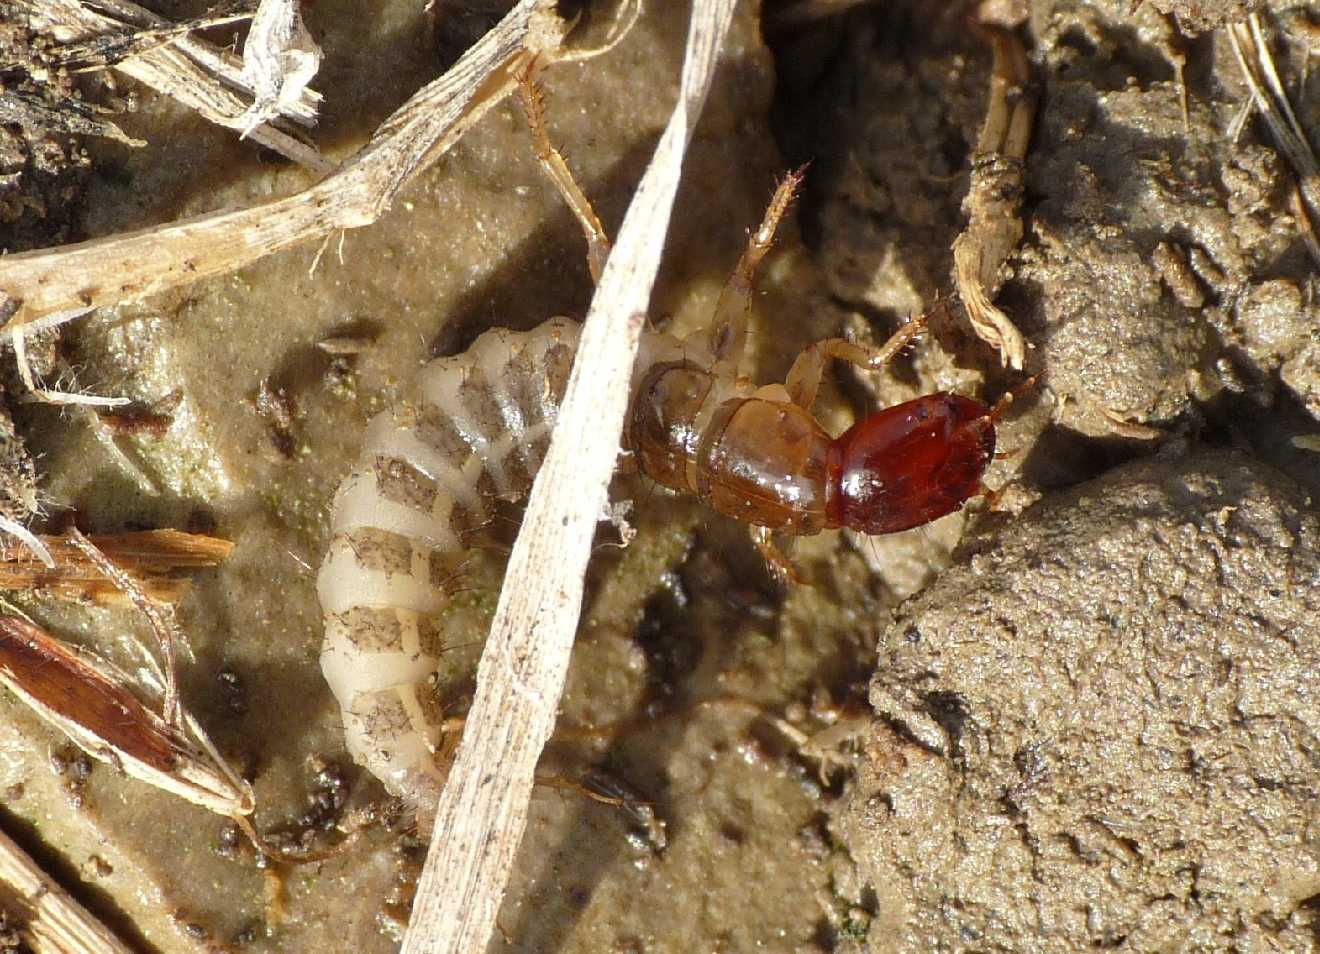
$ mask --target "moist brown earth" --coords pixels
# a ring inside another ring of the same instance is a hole
[[[837,370],[814,410],[837,433],[869,406],[945,389],[990,400],[1043,371],[1000,429],[996,506],[874,541],[832,533],[800,542],[792,555],[810,584],[777,590],[741,527],[633,482],[615,489],[635,501],[636,542],[620,552],[602,534],[556,741],[544,767],[561,781],[594,780],[647,801],[665,828],[559,788],[541,787],[492,951],[1075,951],[1084,947],[1209,952],[1318,949],[1315,712],[1320,335],[1311,263],[1289,202],[1293,173],[1256,119],[1233,132],[1247,95],[1221,24],[1262,9],[1303,125],[1315,113],[1315,84],[1300,82],[1312,29],[1306,11],[1248,2],[1002,0],[985,7],[1027,45],[1041,100],[1025,173],[1025,235],[998,300],[1032,344],[1024,374],[1005,371],[954,309],[882,375]],[[18,415],[15,437],[36,452],[41,500],[97,531],[166,526],[209,530],[238,543],[225,566],[201,575],[179,614],[192,646],[183,671],[186,700],[258,791],[258,827],[327,842],[353,808],[381,818],[349,851],[321,865],[264,873],[222,820],[94,762],[71,783],[62,739],[8,696],[0,696],[0,823],[138,949],[157,952],[393,950],[423,849],[376,782],[353,766],[317,663],[321,632],[313,584],[334,489],[356,455],[363,427],[429,356],[461,349],[489,325],[529,327],[556,313],[581,316],[591,293],[580,234],[536,165],[522,115],[511,102],[493,111],[399,199],[385,219],[328,247],[293,249],[232,275],[94,316],[67,332],[50,368],[91,389],[170,409],[165,433],[112,433],[85,416],[38,408]],[[758,379],[779,381],[805,343],[840,331],[875,342],[951,288],[952,254],[991,62],[961,3],[875,2],[790,27],[791,3],[744,4],[686,171],[651,320],[681,332],[701,327],[781,172],[810,160],[806,192],[760,276],[752,346]],[[60,192],[82,175],[67,144],[65,173],[23,180],[12,239],[11,250],[112,233],[298,190],[311,178],[146,92],[135,114],[113,117],[144,149],[92,139],[86,194]],[[634,33],[607,57],[546,72],[550,132],[613,232],[670,108],[686,25],[684,5],[652,3]],[[384,3],[367,19],[357,4],[319,0],[304,12],[327,57],[315,85],[327,96],[317,142],[340,158],[495,19],[495,2]],[[27,598],[22,605],[52,631],[133,668],[133,614]],[[493,550],[476,559],[450,613],[456,668],[476,661],[503,565]],[[15,151],[0,140],[0,173],[45,168]],[[353,358],[319,349],[327,336],[361,342]]]

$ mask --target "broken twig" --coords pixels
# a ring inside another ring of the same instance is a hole
[[[33,954],[132,954],[131,950],[76,901],[5,834],[0,831],[0,912],[12,915],[18,922],[20,939]]]
[[[373,223],[388,209],[396,194],[424,168],[450,148],[481,117],[514,89],[516,73],[539,56],[552,63],[564,32],[552,0],[523,0],[441,77],[418,92],[381,125],[368,143],[333,175],[295,195],[240,210],[212,213],[170,224],[66,246],[0,257],[0,294],[19,304],[5,329],[34,321],[46,315],[134,300],[212,276],[229,273],[286,247]]]

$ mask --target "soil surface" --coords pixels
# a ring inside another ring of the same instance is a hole
[[[906,605],[882,637],[870,697],[877,714],[858,781],[839,820],[841,833],[877,898],[877,951],[1000,950],[1074,951],[1091,947],[1139,950],[1304,950],[1315,944],[1314,896],[1318,887],[1314,840],[1316,667],[1320,660],[1320,528],[1305,491],[1274,469],[1238,452],[1168,454],[1124,466],[1034,506],[1017,519],[968,542],[961,562]]]
[[[997,300],[1031,343],[1025,373],[1005,371],[956,308],[882,374],[833,373],[814,411],[833,433],[871,406],[947,389],[991,400],[1043,371],[1000,428],[994,499],[916,531],[873,540],[832,533],[802,541],[791,553],[808,584],[777,588],[741,526],[625,478],[638,538],[623,550],[603,531],[559,724],[492,951],[576,952],[1250,950],[1318,950],[1316,676],[1319,660],[1320,327],[1313,270],[1290,198],[1294,174],[1257,120],[1235,125],[1249,97],[1221,25],[1261,3],[1002,0],[985,13],[1023,38],[1041,98],[1025,170],[1024,236]],[[150,300],[102,312],[67,330],[48,367],[83,387],[169,410],[164,430],[111,433],[90,414],[14,404],[14,514],[31,511],[31,452],[42,507],[98,532],[151,526],[206,529],[238,545],[223,567],[201,574],[178,613],[188,636],[184,698],[257,790],[257,827],[326,845],[357,811],[376,819],[347,851],[321,864],[263,870],[224,820],[82,757],[9,695],[0,695],[0,823],[136,948],[156,952],[394,950],[423,852],[406,815],[345,753],[337,708],[319,673],[320,615],[314,588],[333,492],[356,456],[363,428],[430,356],[460,351],[485,328],[584,313],[591,291],[581,236],[537,164],[520,110],[499,106],[409,188],[379,223]],[[875,342],[951,288],[952,258],[992,61],[963,4],[909,0],[797,20],[808,2],[743,6],[687,165],[651,319],[679,333],[706,327],[722,285],[783,170],[810,161],[806,191],[760,274],[752,346],[759,380],[778,381],[807,342],[841,332]],[[0,243],[11,251],[138,228],[299,190],[311,177],[144,91],[114,123],[147,147],[0,129]],[[550,132],[613,233],[673,102],[686,24],[684,4],[651,3],[636,29],[611,53],[544,74]],[[498,2],[383,3],[369,19],[345,0],[317,0],[304,13],[326,56],[315,85],[327,97],[315,141],[340,159],[496,20]],[[135,670],[144,623],[132,613],[26,597],[21,605],[54,632]],[[480,552],[448,614],[455,672],[476,662],[500,581],[499,553]],[[1318,102],[1303,68],[1311,21],[1281,4],[1265,21],[1304,125]],[[570,787],[583,783],[647,802],[655,816],[596,803]],[[360,343],[351,357],[318,347],[328,337]],[[609,10],[592,3],[582,29],[599,29]],[[178,1],[156,9],[179,18],[201,9]]]

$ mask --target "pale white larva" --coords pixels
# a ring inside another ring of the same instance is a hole
[[[335,495],[329,548],[318,577],[318,591],[325,618],[322,670],[341,707],[349,752],[392,790],[415,804],[430,804],[438,794],[444,771],[433,756],[440,743],[442,714],[428,684],[437,668],[444,641],[432,618],[445,602],[445,585],[466,555],[465,535],[490,521],[492,499],[524,496],[545,454],[576,349],[580,326],[567,319],[554,319],[527,333],[496,329],[481,335],[467,352],[427,363],[403,399],[370,421],[358,463]]]
[[[435,620],[467,554],[469,535],[490,523],[494,501],[524,498],[542,462],[568,381],[580,331],[578,323],[557,317],[528,332],[494,329],[483,333],[466,352],[427,363],[402,399],[369,423],[359,460],[336,494],[331,523],[331,540],[316,583],[326,625],[321,660],[323,673],[341,708],[349,752],[395,793],[421,808],[434,804],[448,768],[440,757],[444,716],[432,682],[446,641]],[[691,357],[710,362],[702,345],[648,332],[644,337],[634,386],[651,367]]]

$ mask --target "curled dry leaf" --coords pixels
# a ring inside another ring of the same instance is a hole
[[[995,51],[986,116],[974,156],[970,187],[963,205],[970,222],[953,245],[956,283],[977,336],[999,350],[1003,363],[1021,371],[1025,354],[1025,341],[1009,317],[991,301],[1003,281],[1002,267],[1023,236],[1020,209],[1023,191],[1024,162],[1034,120],[1035,100],[1027,57],[1019,40],[1011,32],[995,27],[981,27]]]
[[[245,138],[252,130],[286,112],[303,97],[320,65],[321,51],[302,21],[297,0],[261,0],[245,43],[243,76],[254,93],[254,102],[241,119],[245,123],[242,134]]]

